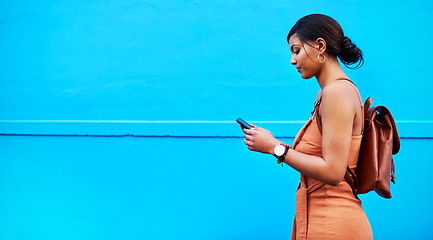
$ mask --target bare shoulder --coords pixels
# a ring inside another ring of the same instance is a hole
[[[334,94],[338,93],[339,95],[344,94],[352,95],[356,93],[353,86],[351,82],[340,80],[342,81],[335,81],[330,84],[323,89],[323,94],[330,93]]]
[[[335,81],[330,84],[323,89],[322,97],[322,101],[324,106],[334,107],[338,107],[340,111],[343,110],[348,111],[352,110],[359,105],[358,102],[359,102],[357,94],[351,83],[344,81]]]
[[[334,82],[330,84],[323,89],[323,97],[332,98],[343,98],[347,101],[351,99],[358,99],[358,96],[353,85],[350,82],[346,81],[334,81]]]

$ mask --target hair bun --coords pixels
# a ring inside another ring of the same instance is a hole
[[[341,50],[338,54],[342,63],[346,65],[351,65],[356,63],[359,62],[357,66],[354,68],[358,68],[363,65],[364,60],[362,55],[363,55],[361,50],[346,36],[344,36],[342,41]]]
[[[351,40],[346,36],[344,36],[343,39],[343,46],[342,44],[343,48],[348,47],[353,45]]]

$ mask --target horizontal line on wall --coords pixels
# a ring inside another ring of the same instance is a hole
[[[232,124],[236,121],[230,120],[215,121],[201,120],[0,120],[0,123],[127,123],[160,124],[187,123],[194,124]],[[291,123],[305,123],[305,120],[280,121],[256,121],[252,120],[249,122],[260,123],[258,124],[265,123],[275,123],[279,124],[284,123],[290,124]],[[433,123],[433,120],[419,120],[421,121],[413,120],[404,120],[400,121],[396,121],[396,123]]]
[[[131,134],[115,135],[100,135],[78,134],[4,134],[0,133],[0,136],[17,136],[38,137],[111,137],[115,138],[128,137],[149,138],[237,138],[235,139],[241,138],[245,138],[242,136],[188,136],[166,135],[135,135]],[[295,137],[280,136],[275,137],[278,138],[293,138]]]
[[[0,123],[121,123],[156,124],[184,124],[182,123],[191,124],[232,124],[236,121],[212,121],[202,120],[204,121],[198,120],[0,120]],[[297,120],[293,121],[249,121],[260,124],[265,123],[303,123],[306,121]]]
[[[53,136],[155,136],[216,137],[243,137],[244,134],[235,120],[230,121],[190,120],[0,120],[0,134],[9,136],[13,135],[18,136],[23,135],[46,136],[52,135]],[[400,138],[424,138],[433,137],[433,121],[427,120],[407,120],[396,122]],[[270,130],[274,136],[293,138],[302,127],[306,121],[297,120],[283,121],[265,121],[249,121],[251,123]]]
[[[37,137],[109,137],[117,138],[126,137],[149,138],[234,138],[238,139],[241,138],[245,138],[242,136],[187,136],[165,135],[135,135],[131,134],[115,135],[100,135],[78,134],[6,134],[0,133],[0,136],[14,136]],[[433,137],[400,137],[400,139],[412,139],[416,140],[416,139],[420,140],[424,139],[425,140],[433,140]],[[275,136],[275,138],[282,139],[292,139],[295,137],[287,136]]]

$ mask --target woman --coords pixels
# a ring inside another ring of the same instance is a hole
[[[338,59],[346,66],[352,64],[362,65],[363,59],[361,50],[354,45],[349,38],[345,37],[339,24],[333,19],[325,15],[313,14],[301,18],[293,27],[286,38],[292,53],[291,64],[296,67],[302,78],[307,79],[315,77],[321,88],[317,95],[312,118],[310,118],[295,138],[293,147],[276,139],[268,130],[255,126],[250,129],[242,129],[245,133],[245,142],[250,150],[274,155],[278,158],[278,162],[285,163],[301,173],[301,178],[296,197],[296,212],[291,239],[372,239],[372,233],[370,225],[362,208],[360,200],[353,195],[351,186],[343,179],[348,165],[352,170],[356,168],[363,130],[363,108],[361,98],[357,89],[340,67]]]

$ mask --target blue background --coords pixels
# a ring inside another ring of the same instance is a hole
[[[430,181],[428,169],[433,153],[433,123],[430,70],[433,53],[427,41],[433,37],[433,3],[429,1],[396,2],[392,1],[263,1],[138,0],[118,1],[0,1],[0,239],[288,239],[291,232],[299,174],[288,166],[281,168],[272,157],[248,151],[242,141],[242,134],[234,120],[239,117],[269,129],[283,141],[290,143],[304,121],[308,118],[319,87],[314,79],[303,80],[290,63],[290,52],[286,40],[287,33],[299,18],[311,13],[323,13],[331,16],[339,22],[347,35],[363,50],[366,62],[361,69],[346,71],[359,88],[363,98],[373,95],[376,104],[384,104],[391,109],[402,137],[400,153],[395,157],[397,184],[392,186],[393,199],[387,200],[372,193],[361,196],[376,239],[433,239]]]

